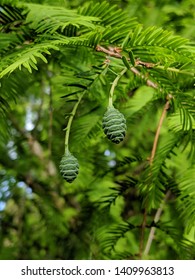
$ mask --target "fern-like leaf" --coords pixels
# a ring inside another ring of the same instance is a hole
[[[125,234],[130,231],[136,228],[137,227],[132,224],[127,222],[122,222],[118,224],[111,226],[107,229],[104,231],[100,231],[99,235],[98,233],[98,238],[101,243],[102,248],[105,252],[107,254],[111,254],[114,249],[115,251],[115,246],[116,246],[118,241],[122,238],[125,238]]]
[[[72,10],[65,9],[64,7],[51,6],[35,4],[26,4],[26,7],[27,5],[29,11],[27,17],[27,23],[29,23],[31,28],[35,29],[37,33],[48,33],[52,34],[59,30],[59,32],[63,33],[66,28],[71,26],[74,27],[79,28],[80,26],[84,26],[90,29],[94,29],[95,27],[96,26],[92,23],[100,20],[96,17],[79,15],[76,11]]]
[[[39,58],[47,64],[47,60],[43,53],[50,55],[51,54],[48,49],[53,49],[58,50],[58,46],[57,48],[54,44],[48,43],[40,43],[32,46],[33,47],[29,46],[25,47],[24,50],[15,52],[11,55],[1,60],[0,65],[0,69],[5,68],[4,70],[0,72],[0,79],[4,76],[9,73],[12,73],[15,69],[19,68],[20,70],[23,65],[31,74],[33,67],[36,71],[37,69],[37,65],[36,67],[37,62],[37,58]],[[5,69],[6,64],[8,64],[8,65]]]

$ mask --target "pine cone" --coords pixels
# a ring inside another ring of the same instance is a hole
[[[60,168],[60,172],[62,176],[66,181],[70,183],[73,182],[76,178],[78,174],[79,170],[79,166],[77,158],[76,158],[70,153],[64,155],[63,156],[61,160],[59,168]]]
[[[124,139],[126,131],[126,121],[123,114],[113,107],[109,107],[105,113],[103,117],[102,127],[103,127],[104,132],[111,141],[117,144],[121,142]]]

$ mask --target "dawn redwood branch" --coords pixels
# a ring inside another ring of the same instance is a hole
[[[149,161],[150,167],[153,163],[153,162],[156,152],[158,142],[160,134],[160,131],[168,109],[169,109],[170,104],[170,100],[168,99],[165,104],[159,121],[155,136],[152,149],[151,154]],[[146,256],[149,252],[154,236],[155,231],[155,227],[152,227],[149,234],[145,250],[144,249],[144,253]],[[154,218],[154,222],[157,223],[160,219],[161,213],[162,215],[163,206],[167,198],[170,194],[170,192],[168,191],[163,202],[162,202],[160,206],[157,210],[156,214]],[[146,225],[146,218],[143,218],[142,227],[141,241],[142,247],[140,244],[140,254],[142,255],[143,244],[145,227]],[[147,214],[147,209],[145,208],[144,216],[148,215]],[[169,98],[171,97],[170,95]]]
[[[158,88],[158,85],[149,79],[139,71],[138,72],[137,68],[133,67],[130,67],[130,70],[136,75],[140,77],[145,80],[146,80],[146,83],[147,85],[156,89]]]
[[[154,140],[152,149],[151,154],[149,161],[150,165],[152,165],[155,155],[156,151],[159,138],[160,134],[160,131],[164,120],[168,109],[169,109],[170,103],[170,102],[168,99],[163,109],[159,122],[156,132]]]
[[[149,161],[150,166],[152,166],[153,162],[156,152],[158,142],[160,134],[160,131],[168,109],[169,109],[170,104],[170,100],[168,99],[165,104],[159,121],[155,136],[152,149],[151,154]],[[143,218],[143,219],[141,227],[140,249],[139,256],[140,254],[140,258],[142,258],[143,245],[144,241],[144,236],[146,224],[147,212],[147,208],[146,206],[144,211]],[[151,246],[152,241],[154,236],[155,229],[153,226],[150,231],[146,247],[144,254],[148,254],[149,251]],[[161,204],[156,213],[154,220],[156,222],[159,220],[162,213],[163,206],[162,205],[164,204]],[[171,95],[168,97],[171,98]],[[166,201],[166,196],[165,199]]]
[[[110,56],[118,58],[122,58],[122,56],[119,51],[118,52],[116,48],[113,48],[107,49],[99,45],[96,46],[96,51],[101,52],[103,52],[109,55]]]
[[[158,208],[154,218],[154,223],[157,223],[160,219],[163,209],[165,203],[169,197],[171,193],[170,190],[168,190],[163,201],[162,202],[159,208]],[[151,227],[150,231],[146,245],[144,252],[144,255],[148,255],[149,252],[151,247],[152,241],[153,241],[156,228],[155,227]]]
[[[121,49],[119,48],[115,48],[109,47],[111,48],[107,49],[97,44],[96,51],[105,53],[106,54],[110,56],[122,59],[122,55],[120,53]],[[145,80],[147,85],[156,89],[157,87],[158,89],[158,85],[149,79],[144,75],[135,67],[131,66],[130,69],[134,74],[140,77]],[[136,66],[142,65],[148,68],[150,68],[154,66],[154,64],[140,61],[141,60],[137,60],[136,62]]]
[[[151,154],[149,161],[150,167],[153,163],[153,161],[155,156],[159,138],[162,125],[170,105],[170,100],[173,96],[169,95],[163,109],[158,125],[155,135],[155,136],[152,149]],[[156,89],[160,87],[159,86],[151,80],[149,79],[136,68],[136,66],[143,66],[147,68],[150,68],[155,66],[155,64],[146,62],[143,62],[139,60],[135,61],[135,68],[134,66],[130,66],[130,71],[134,73],[136,75],[145,80],[147,85],[151,87]],[[109,47],[108,49],[105,48],[97,44],[96,51],[102,52],[112,57],[122,59],[121,50],[120,48]],[[147,223],[147,204],[144,210],[143,219],[141,226],[141,230],[140,245],[139,252],[140,260],[142,257],[143,248],[144,242],[145,228]],[[144,253],[144,254],[148,254],[149,251],[151,246],[154,235],[155,229],[156,228],[152,227],[149,235]],[[162,213],[163,206],[169,194],[169,191],[165,197],[165,199],[158,209],[154,218],[155,222],[159,221],[160,217]]]

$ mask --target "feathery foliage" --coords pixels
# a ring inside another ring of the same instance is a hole
[[[190,32],[192,11],[188,0],[181,1],[181,6],[189,12],[182,14],[182,19],[177,18],[178,6],[168,0],[165,6],[155,0],[152,14],[144,1],[115,1],[113,5],[106,1],[86,1],[80,0],[60,2],[44,1],[15,1],[5,0],[0,2],[0,122],[1,129],[0,142],[0,203],[0,218],[2,222],[0,229],[1,240],[0,259],[19,259],[150,259],[194,259],[195,255],[195,223],[195,185],[195,105],[194,77],[195,73],[195,54],[194,35]],[[116,108],[117,118],[104,121],[104,130],[108,135],[110,127],[117,127],[117,131],[110,131],[116,134],[113,143],[107,139],[102,128],[102,119],[105,112],[112,107]],[[60,168],[65,180],[71,171],[71,177],[65,182],[60,174],[59,165],[61,159],[67,149],[74,155],[74,164],[64,161]],[[150,247],[147,246],[152,228],[155,228],[155,236]],[[161,211],[161,216],[156,220],[157,211]],[[172,19],[173,14],[177,20]]]

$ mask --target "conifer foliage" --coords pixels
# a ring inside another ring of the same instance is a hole
[[[167,28],[152,25],[146,26],[135,17],[147,10],[141,9],[139,14],[130,15],[132,1],[116,1],[116,6],[108,1],[65,1],[64,7],[59,1],[23,1],[5,0],[0,2],[0,123],[1,127],[0,144],[0,164],[0,218],[2,222],[0,229],[1,240],[0,258],[23,259],[142,259],[193,259],[195,255],[195,96],[194,86],[195,66],[195,49],[194,42]],[[185,0],[180,4],[190,9],[189,0]],[[166,20],[171,15],[167,11]],[[159,1],[155,1],[157,10]],[[134,11],[138,5],[134,3]]]

